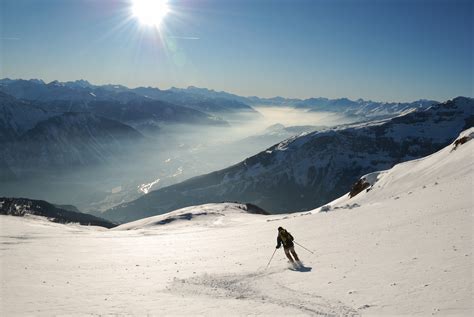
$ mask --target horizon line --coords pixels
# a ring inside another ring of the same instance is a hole
[[[234,95],[241,98],[256,98],[270,100],[280,98],[287,100],[296,100],[303,101],[315,98],[322,98],[330,100],[347,99],[353,101],[362,100],[368,102],[398,103],[409,103],[419,101],[427,101],[442,102],[454,99],[458,97],[474,98],[473,96],[465,95],[454,96],[445,100],[440,101],[440,100],[428,98],[420,98],[413,100],[404,101],[396,100],[398,101],[388,100],[372,100],[374,99],[360,97],[356,98],[344,96],[335,97],[313,96],[305,98],[299,97],[291,97],[278,95],[274,95],[270,97],[267,97],[255,95],[242,95],[230,91],[220,90],[204,87],[200,87],[193,85],[189,85],[186,87],[181,87],[171,86],[168,88],[161,88],[157,86],[145,85],[129,86],[119,83],[99,83],[101,84],[93,83],[86,79],[82,78],[71,80],[61,81],[57,79],[49,81],[39,78],[31,78],[27,79],[23,78],[17,78],[3,77],[5,78],[0,78],[0,80],[9,80],[40,81],[45,84],[49,84],[53,82],[65,83],[70,82],[84,81],[92,85],[97,87],[109,85],[114,86],[122,86],[131,90],[138,88],[152,88],[165,91],[175,89],[180,89],[185,90],[191,88],[203,89],[217,93],[224,93]]]

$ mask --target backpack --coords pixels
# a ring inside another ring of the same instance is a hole
[[[280,234],[280,238],[282,241],[283,245],[288,245],[293,239],[293,238],[289,232],[284,229],[285,230],[281,230]]]

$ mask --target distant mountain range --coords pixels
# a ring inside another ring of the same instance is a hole
[[[0,91],[0,173],[6,177],[1,180],[13,179],[17,176],[23,176],[44,169],[66,169],[72,167],[94,165],[112,160],[118,156],[126,154],[129,149],[129,144],[144,139],[143,135],[131,127],[118,121],[102,117],[91,112],[62,112],[54,110],[47,110],[33,102],[29,101],[19,100]]]
[[[438,101],[421,99],[413,102],[381,102],[361,99],[353,100],[346,98],[329,99],[321,97],[304,99],[279,97],[267,98],[262,98],[254,96],[250,97],[244,97],[225,92],[219,92],[209,89],[190,86],[185,89],[172,88],[171,91],[183,93],[188,95],[199,96],[207,98],[225,99],[232,100],[254,106],[286,106],[309,110],[315,112],[325,111],[342,113],[348,116],[356,116],[362,119],[386,118],[392,116],[417,109],[425,109],[430,106],[438,103]]]
[[[360,176],[374,171],[387,169],[398,163],[431,154],[450,143],[462,131],[474,125],[474,99],[459,97],[450,101],[414,111],[394,118],[336,129],[310,133],[283,141],[262,152],[226,169],[193,178],[178,184],[153,191],[132,202],[122,204],[105,212],[102,216],[121,222],[125,222],[168,212],[182,207],[211,202],[232,201],[242,201],[254,203],[273,213],[278,213],[305,210],[320,206],[345,193]]]
[[[234,142],[229,147],[240,148],[249,148],[254,150],[251,154],[257,153],[271,145],[275,144],[296,135],[317,131],[323,130],[328,127],[320,126],[305,125],[303,126],[285,126],[282,124],[275,124],[268,127],[262,132],[245,138]],[[263,143],[266,146],[262,147]]]
[[[227,122],[219,118],[191,108],[175,105],[164,101],[142,98],[136,98],[122,103],[112,100],[95,100],[86,102],[80,101],[69,101],[65,100],[43,101],[37,105],[44,109],[55,112],[73,111],[76,112],[87,112],[91,113],[127,124],[146,134],[149,132],[157,132],[162,124],[174,124],[178,123],[217,126],[228,126]]]
[[[19,99],[44,102],[49,103],[53,101],[66,101],[71,103],[60,105],[71,107],[68,111],[81,111],[75,108],[79,106],[87,106],[91,102],[107,101],[115,105],[128,105],[137,103],[142,104],[148,101],[161,101],[158,105],[172,107],[185,107],[189,110],[187,114],[190,120],[193,120],[192,114],[201,113],[207,113],[206,118],[210,115],[223,115],[234,112],[248,112],[258,114],[255,110],[247,104],[231,99],[219,97],[205,96],[189,92],[184,94],[182,91],[172,89],[168,90],[161,90],[157,88],[147,87],[142,87],[131,89],[121,85],[93,85],[86,81],[82,80],[61,83],[57,81],[46,83],[40,80],[21,80],[2,79],[0,82],[0,90]],[[193,112],[188,109],[196,110]],[[218,120],[214,117],[214,121]]]
[[[227,114],[243,113],[247,113],[255,115],[260,115],[251,107],[245,103],[245,99],[241,100],[238,98],[226,98],[225,96],[208,94],[202,94],[191,89],[180,89],[174,88],[167,90],[161,90],[157,88],[147,87],[141,87],[132,89],[133,92],[146,97],[169,102],[175,104],[188,107],[197,110],[207,113],[223,116]]]
[[[330,99],[321,97],[304,99],[276,97],[272,98],[245,97],[221,91],[190,86],[184,89],[175,87],[165,90],[152,87],[140,87],[131,89],[121,85],[94,85],[84,80],[61,82],[55,81],[48,83],[36,79],[28,80],[14,80],[6,78],[0,80],[0,90],[19,99],[47,102],[56,101],[68,101],[69,111],[83,111],[74,108],[79,105],[83,106],[93,101],[107,101],[122,104],[133,103],[139,100],[158,100],[162,102],[195,110],[210,115],[214,122],[219,121],[216,117],[225,119],[237,114],[245,114],[257,117],[261,115],[252,107],[257,106],[289,106],[314,111],[323,111],[338,112],[363,118],[386,117],[396,115],[408,110],[428,107],[438,102],[430,100],[421,100],[403,103],[395,102],[381,102],[359,99],[354,101],[346,98]]]
[[[27,131],[35,127],[37,123],[59,114],[54,112],[47,111],[39,107],[34,106],[30,102],[16,99],[16,98],[0,91],[0,143],[14,140]]]
[[[397,114],[401,114],[416,110],[425,109],[439,102],[431,100],[420,100],[406,103],[394,102],[377,102],[360,99],[354,101],[346,98],[334,99],[333,100],[325,98],[311,98],[299,102],[294,105],[298,108],[308,109],[312,112],[328,111],[329,112],[338,112],[347,116],[351,116],[374,119],[379,118],[385,118],[393,116]]]
[[[16,80],[2,79],[0,83],[0,169],[1,181],[8,181],[26,175],[34,176],[34,172],[44,168],[58,171],[72,167],[93,165],[109,162],[134,150],[129,145],[143,139],[142,133],[155,133],[160,130],[160,125],[180,123],[219,126],[226,126],[227,122],[213,115],[190,108],[173,104],[139,95],[122,86],[94,86],[85,81],[61,83],[55,81],[47,84],[39,80]]]
[[[126,150],[124,146],[115,147],[114,152],[102,141],[95,143],[97,139],[114,140],[113,144],[118,145],[121,136],[133,134],[138,138],[140,134],[130,132],[126,125],[146,135],[151,135],[159,131],[162,124],[180,123],[219,126],[225,126],[229,123],[222,119],[244,114],[242,119],[246,120],[262,116],[249,105],[285,105],[290,104],[311,111],[331,111],[353,116],[359,120],[393,116],[416,109],[424,109],[434,102],[422,101],[405,104],[392,104],[350,100],[345,98],[333,100],[322,98],[299,99],[243,97],[228,93],[194,87],[189,87],[185,89],[173,88],[166,90],[148,87],[142,87],[131,89],[121,85],[94,85],[84,80],[64,82],[54,81],[47,83],[37,79],[27,80],[0,79],[0,143],[2,147],[0,154],[0,173],[11,178],[12,170],[19,170],[23,167],[35,167],[39,159],[39,166],[49,165],[51,168],[66,167],[70,164],[84,164],[106,162],[115,155]],[[269,133],[265,136],[256,136],[245,141],[258,142],[263,138],[271,139],[277,142],[291,135],[290,131],[282,130],[278,133]],[[77,141],[80,145],[71,145],[71,140]],[[113,123],[116,128],[109,129]],[[18,164],[28,158],[26,163]],[[28,145],[35,142],[33,148]],[[83,133],[88,130],[91,134]]]
[[[9,146],[6,155],[6,159],[11,167],[18,167],[18,162],[23,170],[34,170],[43,168],[66,169],[73,167],[95,165],[108,162],[126,154],[132,143],[143,141],[143,135],[134,129],[120,122],[112,120],[89,113],[79,113],[71,112],[55,116],[40,122],[36,126],[20,136],[17,141]]]

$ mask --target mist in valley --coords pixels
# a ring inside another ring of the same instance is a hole
[[[151,191],[174,184],[195,176],[207,173],[233,165],[293,135],[348,123],[357,119],[334,113],[320,112],[309,112],[305,110],[288,107],[278,107],[256,106],[258,113],[252,115],[241,113],[226,116],[227,125],[163,124],[151,129],[140,126],[134,127],[144,136],[139,140],[115,140],[113,145],[108,149],[110,155],[102,161],[91,164],[66,165],[62,168],[51,168],[26,164],[32,157],[24,157],[25,164],[19,164],[21,170],[14,171],[22,176],[13,181],[0,182],[0,191],[3,195],[45,200],[58,204],[74,205],[84,212],[98,213],[119,204],[133,200]],[[67,140],[71,143],[80,141]]]

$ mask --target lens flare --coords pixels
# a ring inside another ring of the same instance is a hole
[[[146,25],[151,26],[159,27],[161,23],[165,17],[170,11],[167,0],[132,0],[132,13],[134,17],[138,19],[141,23]]]

